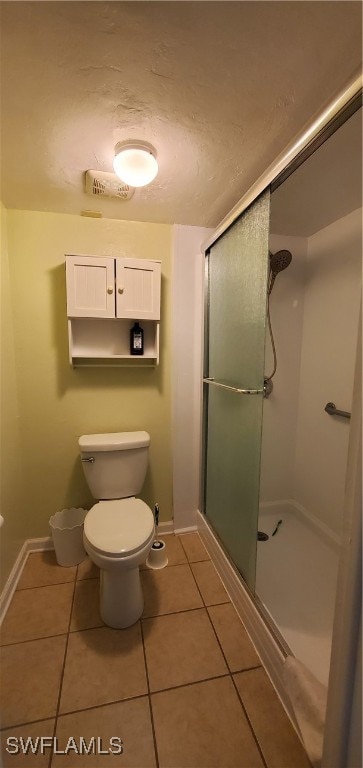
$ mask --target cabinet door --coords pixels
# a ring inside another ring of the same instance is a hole
[[[66,257],[67,305],[67,313],[69,317],[115,317],[115,292],[114,259],[109,257],[103,258],[71,255]]]
[[[121,258],[116,260],[116,317],[140,320],[160,320],[160,290],[161,274],[160,263],[141,259]]]

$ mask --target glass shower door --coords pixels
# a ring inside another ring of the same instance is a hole
[[[256,560],[263,394],[266,309],[270,194],[267,190],[241,216],[210,249],[207,258],[208,274],[204,384],[204,512],[227,552],[250,588],[254,590]]]

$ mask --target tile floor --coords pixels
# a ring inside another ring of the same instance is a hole
[[[145,605],[142,620],[126,630],[114,630],[104,626],[98,611],[98,571],[87,558],[77,569],[57,566],[53,552],[34,553],[29,556],[1,630],[1,714],[3,766],[15,768],[79,768],[113,766],[128,768],[307,768],[310,764],[198,535],[187,534],[182,536],[165,536],[169,565],[159,572],[141,568]],[[5,748],[9,737],[56,737],[57,755],[46,747],[43,754],[9,755]],[[93,736],[101,738],[100,747],[106,751],[110,746],[110,737],[122,738],[122,754],[60,754],[71,737],[88,745]]]

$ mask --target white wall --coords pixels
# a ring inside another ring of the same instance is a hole
[[[328,401],[334,402],[338,408],[351,411],[361,285],[361,221],[362,211],[358,209],[308,238],[308,249],[301,360],[300,389],[297,430],[294,482],[294,497],[306,509],[336,533],[340,533],[344,500],[345,480],[349,433],[349,421],[326,415],[324,408]]]
[[[349,421],[327,415],[323,409],[330,400],[339,408],[350,412],[356,351],[361,284],[361,210],[356,210],[306,239],[271,235],[270,249],[288,248],[294,254],[290,267],[277,277],[271,296],[271,317],[277,351],[278,364],[272,395],[264,404],[261,469],[261,504],[291,498],[336,534],[340,534],[344,497],[349,431]],[[271,372],[273,365],[268,332],[266,338],[266,373]]]
[[[200,482],[201,396],[202,352],[204,258],[201,250],[201,245],[211,231],[209,229],[176,225],[174,230],[172,281],[172,422],[173,460],[173,507],[175,528],[180,529],[195,525],[195,514],[199,506]]]
[[[306,238],[270,234],[269,249],[274,253],[282,248],[290,250],[293,258],[289,267],[277,276],[270,298],[270,313],[277,354],[277,370],[273,380],[274,389],[270,397],[264,400],[261,463],[260,503],[279,501],[291,498],[293,493],[293,479],[299,387],[306,260],[307,246]],[[270,375],[273,369],[273,356],[269,333],[267,328],[266,333],[266,347],[265,374]]]

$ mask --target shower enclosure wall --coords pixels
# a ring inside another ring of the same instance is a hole
[[[336,586],[343,518],[345,482],[349,435],[349,419],[342,417],[333,417],[324,410],[328,402],[334,401],[340,410],[351,411],[360,299],[362,219],[361,200],[361,151],[362,119],[360,109],[271,195],[270,249],[291,249],[294,255],[291,265],[276,282],[270,300],[272,317],[278,349],[278,365],[273,396],[264,402],[259,527],[271,534],[266,545],[258,544],[256,592],[268,616],[272,617],[289,649],[327,686],[328,680]],[[271,365],[271,345],[267,343],[266,366]],[[275,537],[271,535],[280,520],[280,525]]]
[[[256,583],[255,590],[264,607],[279,629],[289,648],[326,685],[328,681],[330,653],[338,563],[341,537],[349,431],[349,419],[329,416],[324,409],[328,401],[333,400],[342,410],[351,411],[360,296],[361,248],[361,210],[356,210],[307,238],[270,235],[271,247],[289,247],[294,255],[291,267],[282,275],[271,296],[271,309],[278,352],[278,367],[274,382],[274,393],[264,403],[261,470],[259,529],[270,535],[269,541],[258,543]],[[281,524],[275,535],[271,535],[280,519]],[[271,355],[267,339],[266,359]],[[273,211],[274,198],[272,194],[271,207]]]
[[[271,193],[267,189],[211,246],[207,254],[206,328],[204,378],[204,408],[203,511],[217,541],[244,582],[246,588],[284,654],[294,654],[324,685],[328,683],[331,640],[342,527],[349,429],[349,419],[328,415],[324,406],[332,400],[340,410],[351,411],[360,296],[361,220],[361,109],[353,114],[294,174]],[[271,317],[277,349],[277,367],[272,395],[266,400],[263,396],[263,376],[274,368],[269,337],[264,348],[269,251],[289,250],[293,256],[290,267],[277,277],[271,296]],[[264,541],[256,542],[259,530],[269,535]],[[320,179],[325,178],[324,195]],[[331,194],[333,177],[336,191]]]

